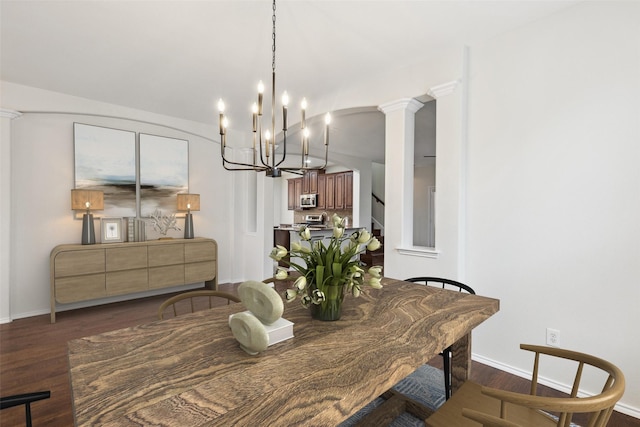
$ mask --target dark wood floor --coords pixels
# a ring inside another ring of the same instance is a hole
[[[44,390],[51,390],[51,399],[34,403],[32,408],[35,426],[66,427],[73,425],[71,394],[68,375],[67,342],[70,340],[156,320],[158,306],[169,296],[160,296],[58,313],[56,324],[50,324],[49,315],[36,316],[0,325],[0,395],[4,396],[14,394]],[[476,381],[486,385],[523,392],[528,391],[528,381],[522,379],[479,363],[473,361],[472,378]],[[0,426],[17,426],[24,425],[24,408],[11,408],[0,412]],[[609,425],[619,427],[640,427],[640,420],[615,412],[612,417]],[[220,289],[235,293],[235,287],[231,285],[220,285]],[[436,358],[431,363],[438,364],[440,360]]]

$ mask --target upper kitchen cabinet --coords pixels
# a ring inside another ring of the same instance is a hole
[[[344,173],[345,178],[344,181],[344,195],[345,209],[353,209],[353,172],[349,171]]]
[[[324,170],[310,170],[305,172],[302,178],[302,194],[318,194],[319,190],[318,180],[319,176],[324,174]]]
[[[301,194],[317,194],[316,203],[316,209],[321,210],[337,210],[352,209],[353,205],[353,172],[351,171],[325,174],[324,171],[307,171],[303,177],[288,180],[288,210],[301,210],[300,199]]]
[[[318,187],[317,198],[316,203],[317,201],[317,209],[321,209],[323,210],[327,209],[326,206],[326,174],[319,174],[317,182]]]

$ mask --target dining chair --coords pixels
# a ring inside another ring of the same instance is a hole
[[[424,283],[425,285],[432,286],[437,285],[444,289],[453,289],[461,292],[463,291],[471,294],[475,294],[475,291],[468,285],[450,279],[434,277],[413,277],[404,280],[406,281],[416,283]],[[443,359],[444,384],[445,386],[445,399],[449,399],[451,395],[451,363],[452,351],[451,346],[442,351],[440,354]]]
[[[181,314],[192,313],[201,309],[206,308],[210,309],[220,304],[214,304],[214,300],[218,298],[227,300],[227,304],[233,302],[237,303],[241,301],[239,297],[230,293],[212,290],[196,290],[182,293],[174,296],[168,299],[161,304],[158,310],[158,319],[163,320],[166,309],[171,306],[173,310],[174,317],[178,317],[180,311]],[[180,302],[189,299],[189,304],[185,303],[181,304]]]
[[[23,394],[0,397],[0,410],[22,405],[25,405],[25,418],[27,427],[32,427],[31,406],[30,406],[33,402],[50,398],[50,391],[40,391],[38,392],[34,392]]]
[[[529,394],[513,392],[483,386],[467,380],[458,391],[426,420],[426,425],[432,427],[457,426],[461,427],[482,425],[492,427],[543,427],[547,426],[566,427],[571,426],[574,414],[584,414],[589,427],[605,427],[616,403],[623,395],[625,387],[624,375],[619,368],[607,361],[591,355],[559,348],[522,344],[519,348],[535,353],[530,390]],[[539,395],[537,389],[541,359],[565,359],[561,362],[554,360],[555,365],[567,366],[568,372],[571,364],[575,369],[575,373],[571,392],[568,397],[548,397]],[[581,381],[586,375],[593,385],[599,382],[603,385],[600,393],[586,397],[578,397]]]

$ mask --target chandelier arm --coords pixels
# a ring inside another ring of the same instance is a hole
[[[262,171],[267,169],[267,167],[264,167],[247,163],[239,162],[228,160],[224,157],[222,159],[224,169],[233,170],[235,169],[229,169],[225,166],[228,165],[226,164],[246,167],[251,169],[236,169],[239,170],[251,170]]]
[[[282,157],[278,163],[273,166],[275,167],[279,167],[284,161],[286,157],[286,150],[287,144],[286,137],[287,133],[286,130],[283,130],[283,153]],[[275,151],[274,153],[274,162],[275,160]]]
[[[260,159],[263,166],[258,166],[260,167],[271,168],[268,164],[268,155],[267,157],[267,161],[266,163],[263,154],[262,132],[262,116],[260,115],[258,119],[259,123],[258,125],[259,127],[259,143]],[[268,142],[266,147],[264,151],[268,150]]]
[[[224,169],[230,171],[249,171],[262,172],[268,170],[265,168],[257,168],[257,169],[252,167],[238,168],[232,168],[227,166],[223,164]]]

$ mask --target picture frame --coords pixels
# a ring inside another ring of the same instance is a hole
[[[156,211],[165,212],[174,212],[176,208],[176,200],[177,194],[189,192],[189,159],[188,140],[148,134],[139,133],[139,170],[140,192],[140,212],[142,217],[147,218],[152,216]]]
[[[75,189],[99,190],[104,192],[104,210],[106,215],[115,217],[136,216],[137,206],[136,132],[84,124],[75,122],[73,130],[74,140]],[[76,213],[76,217],[81,217],[80,213]]]
[[[123,242],[123,235],[122,218],[101,218],[101,237],[102,235],[101,243],[110,243]]]

